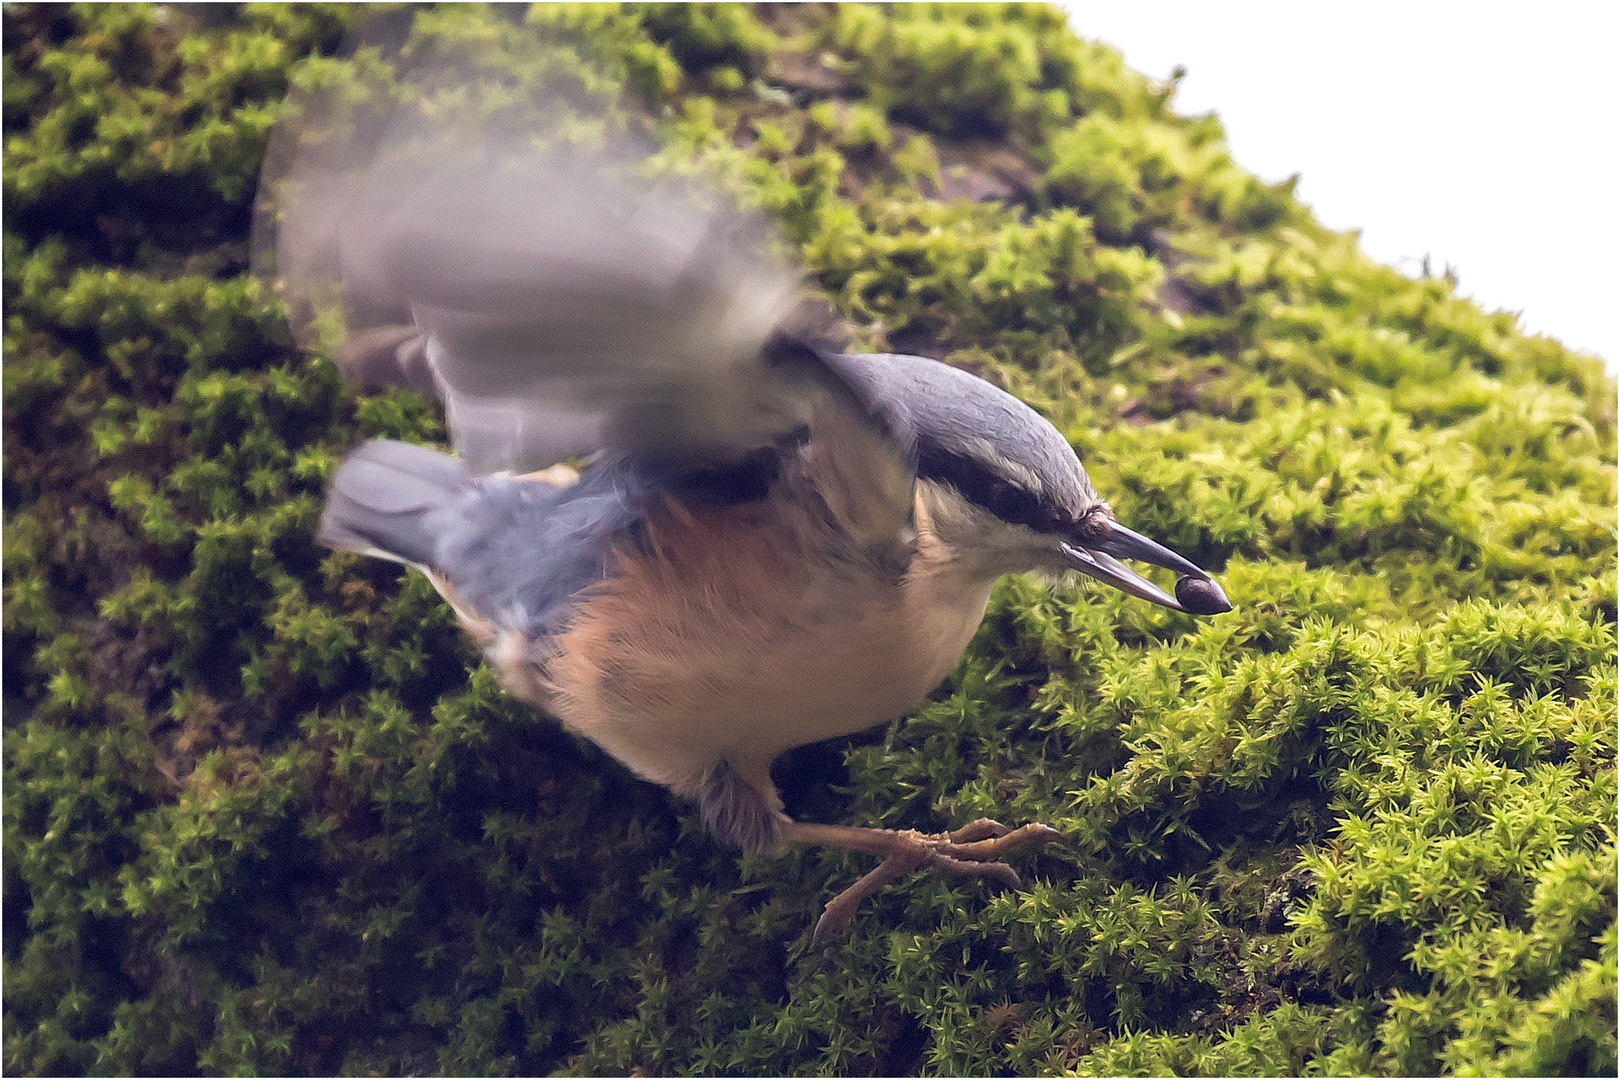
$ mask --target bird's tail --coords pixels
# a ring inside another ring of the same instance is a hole
[[[345,459],[332,480],[317,539],[324,545],[400,562],[427,571],[436,564],[435,549],[439,529],[434,528],[436,513],[465,493],[472,479],[462,459],[414,445],[390,440],[373,440],[362,445]]]

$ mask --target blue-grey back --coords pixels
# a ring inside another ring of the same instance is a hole
[[[502,475],[475,478],[461,459],[422,446],[376,439],[351,452],[332,480],[318,538],[330,546],[403,562],[442,577],[454,591],[458,606],[483,620],[536,635],[554,632],[566,619],[572,597],[607,574],[615,545],[634,544],[637,524],[654,489],[623,466],[604,462],[585,470],[578,483],[565,487]]]
[[[600,464],[584,471],[577,484],[559,489],[542,482],[498,476],[473,479],[460,498],[435,510],[426,525],[436,535],[435,564],[456,590],[457,600],[500,625],[538,635],[554,633],[566,620],[576,594],[607,576],[615,549],[634,544],[650,492],[647,485],[623,467]]]
[[[611,574],[614,552],[637,544],[643,517],[653,500],[665,497],[709,505],[771,497],[781,477],[781,455],[797,453],[792,443],[761,447],[721,469],[669,476],[627,454],[606,453],[584,469],[578,482],[565,488],[503,474],[475,476],[459,458],[403,443],[374,440],[353,453],[334,478],[320,537],[325,543],[428,568],[448,581],[460,607],[500,626],[542,636],[562,629],[577,593]],[[901,355],[821,355],[829,370],[850,392],[816,399],[845,422],[828,426],[826,436],[840,445],[814,458],[840,475],[822,478],[825,493],[861,488],[856,476],[900,474],[868,490],[882,505],[856,500],[857,514],[839,519],[852,533],[872,529],[880,546],[892,536],[899,557],[908,552],[900,524],[910,516],[911,475],[947,482],[1004,518],[1044,529],[1070,522],[1094,500],[1085,473],[1065,439],[1027,405],[974,375],[934,361]]]

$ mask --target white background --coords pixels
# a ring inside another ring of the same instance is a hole
[[[1076,0],[1063,4],[1077,33],[1118,47],[1133,70],[1164,80],[1178,64],[1188,71],[1171,105],[1181,114],[1219,113],[1235,161],[1268,182],[1301,174],[1297,194],[1328,228],[1360,231],[1364,252],[1415,277],[1426,253],[1436,274],[1452,266],[1461,292],[1487,308],[1521,312],[1521,327],[1604,358],[1612,374],[1620,363],[1620,152],[1620,91],[1620,0],[1538,0],[1515,5],[1427,0],[1314,3],[1267,0]]]

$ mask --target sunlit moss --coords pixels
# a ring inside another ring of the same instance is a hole
[[[538,5],[524,17],[455,6],[425,17],[482,64],[536,32],[563,43],[544,74],[596,93],[633,92],[658,118],[666,167],[707,170],[771,214],[866,345],[947,356],[1024,395],[1068,434],[1125,522],[1218,569],[1238,610],[1202,622],[1084,584],[1005,580],[964,663],[909,719],[842,743],[794,751],[780,771],[790,810],[809,819],[937,829],[984,815],[1056,824],[1069,839],[1020,865],[1028,888],[1006,893],[926,874],[875,898],[844,942],[809,948],[818,905],[869,863],[837,851],[742,859],[705,838],[696,813],[505,695],[423,579],[313,543],[322,487],[346,448],[367,436],[443,441],[442,417],[415,393],[355,398],[327,359],[302,353],[245,263],[253,186],[291,71],[336,87],[354,79],[339,44],[363,10],[335,5],[198,9],[135,5],[5,8],[4,331],[4,1066],[12,1072],[575,1073],[1612,1074],[1615,1068],[1615,387],[1598,365],[1458,297],[1449,278],[1409,280],[1231,161],[1217,119],[1177,116],[1170,88],[1135,76],[1109,48],[1075,38],[1055,9],[996,4],[878,8]]]

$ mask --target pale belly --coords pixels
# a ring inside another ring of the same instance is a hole
[[[923,559],[903,583],[865,586],[846,578],[816,579],[745,543],[709,549],[725,554],[710,566],[653,567],[649,573],[626,573],[584,604],[547,666],[547,706],[572,729],[590,738],[642,776],[686,794],[695,790],[709,770],[722,759],[757,772],[784,750],[884,723],[912,708],[949,674],[981,621],[993,582],[970,577]]]

